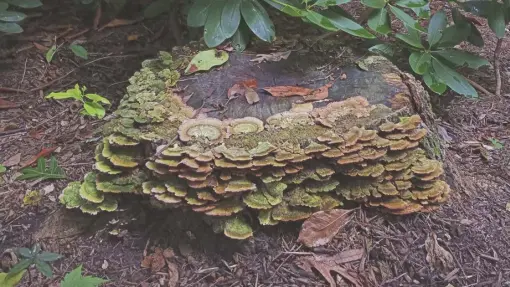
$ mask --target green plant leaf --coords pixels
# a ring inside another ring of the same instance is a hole
[[[384,8],[382,9],[376,9],[372,11],[369,17],[368,22],[368,26],[373,30],[377,32],[385,35],[389,34],[392,30],[391,29],[391,24],[389,15],[386,9]]]
[[[394,36],[398,39],[399,39],[404,42],[413,47],[421,49],[424,49],[424,47],[421,42],[421,38],[415,36],[417,35],[413,33],[406,34],[402,34],[398,33]]]
[[[368,39],[372,39],[376,38],[376,37],[360,25],[354,21],[348,18],[341,14],[344,11],[338,8],[333,9],[329,9],[321,13],[326,17],[328,22],[332,24],[335,28],[343,31],[354,36]]]
[[[144,17],[148,19],[156,18],[157,17],[163,14],[168,12],[172,8],[171,1],[172,0],[158,0],[151,2],[144,10]]]
[[[489,62],[484,58],[474,54],[468,52],[455,49],[449,49],[445,50],[440,50],[432,52],[433,56],[437,56],[458,67],[465,66],[473,69],[477,69],[483,66],[488,66]]]
[[[381,9],[385,7],[387,3],[387,1],[383,0],[361,0],[361,3],[364,5],[372,8]]]
[[[427,4],[421,7],[415,8],[410,8],[416,15],[418,17],[423,19],[427,19],[430,18],[430,6],[428,2],[427,3]]]
[[[61,282],[59,287],[96,287],[101,285],[109,281],[104,279],[91,276],[82,276],[82,265],[80,265],[64,276],[64,278]]]
[[[36,259],[35,262],[36,269],[40,272],[45,276],[49,278],[51,278],[53,275],[52,269],[50,265],[47,263],[43,261]]]
[[[505,20],[505,10],[503,4],[497,2],[491,1],[490,12],[488,16],[488,22],[489,26],[494,33],[495,33],[498,38],[504,38],[505,34],[506,23]]]
[[[46,96],[45,98],[48,99],[53,99],[58,100],[71,98],[79,100],[80,98],[81,100],[81,93],[78,97],[75,93],[70,93],[66,91],[67,92],[53,92]]]
[[[8,9],[7,8],[9,7],[9,4],[4,2],[0,2],[0,11],[4,11]]]
[[[452,47],[461,42],[466,40],[472,44],[479,47],[483,47],[484,43],[482,36],[477,27],[470,21],[461,13],[456,9],[452,9],[452,17],[455,25],[447,28],[447,30],[451,27],[456,27],[453,29],[457,30],[453,33],[450,33],[450,38],[463,39],[459,41],[452,45],[449,45]],[[447,42],[447,33],[446,29],[442,36]],[[442,38],[441,42],[444,40]]]
[[[6,279],[9,279],[15,277],[13,276],[17,276],[17,274],[27,269],[34,261],[33,259],[22,259],[22,260],[12,267],[9,271],[6,277]]]
[[[0,11],[0,20],[6,22],[18,22],[24,20],[26,17],[27,16],[23,13],[15,11]]]
[[[101,119],[103,118],[105,114],[105,110],[103,106],[102,106],[98,103],[85,101],[83,104],[84,109],[87,115]]]
[[[53,45],[46,53],[45,57],[47,62],[50,63],[51,63],[52,60],[57,50],[57,46],[55,45]]]
[[[333,25],[332,21],[323,15],[311,10],[309,10],[305,17],[309,22],[314,24],[324,29],[331,31],[336,31],[340,29],[334,25]]]
[[[288,15],[295,17],[303,17],[305,16],[307,12],[306,10],[301,8],[300,6],[301,6],[299,2],[290,0],[264,0],[266,3],[280,11]]]
[[[86,60],[87,58],[88,60],[88,53],[86,49],[83,46],[79,45],[73,44],[69,46],[71,47],[70,48],[75,55]]]
[[[416,21],[410,16],[405,12],[399,8],[395,7],[396,6],[389,5],[391,12],[408,27],[417,31],[424,32],[424,28]]]
[[[321,8],[326,8],[330,6],[337,6],[343,4],[349,3],[352,0],[318,0],[313,4],[316,6],[323,7]]]
[[[443,32],[447,25],[447,18],[446,13],[442,10],[435,12],[431,19],[428,26],[428,31],[427,40],[430,46],[432,47],[437,43],[439,42],[443,34]]]
[[[504,144],[497,139],[495,138],[489,138],[489,140],[495,149],[502,149],[504,146]]]
[[[427,71],[431,64],[431,54],[427,52],[420,51],[420,52],[412,52],[409,58],[409,63],[412,69],[416,74],[422,75]]]
[[[456,24],[448,27],[444,29],[443,34],[440,40],[435,47],[453,47],[468,39],[471,32],[471,27],[468,25],[460,25]]]
[[[241,12],[244,19],[246,23],[252,32],[258,37],[263,40],[267,42],[271,42],[275,37],[275,33],[274,26],[267,13],[265,9],[258,1],[252,0],[242,0],[241,8]]]
[[[34,244],[31,250],[32,254],[37,254],[41,251],[40,244],[36,243],[37,244]]]
[[[207,19],[204,28],[204,41],[208,47],[215,47],[219,45],[232,35],[227,35],[223,29],[222,25],[222,15],[223,9],[227,2],[227,0],[215,0],[208,10]]]
[[[66,178],[65,174],[60,167],[59,167],[55,157],[52,156],[50,160],[50,166],[46,167],[45,159],[41,157],[37,160],[37,164],[36,168],[28,167],[21,170],[22,175],[17,178],[18,180],[39,179],[43,180],[48,179],[62,179]]]
[[[228,61],[229,57],[228,52],[222,51],[212,49],[212,50],[201,51],[193,57],[185,71],[186,74],[191,74],[200,71],[207,71],[216,66],[221,65]]]
[[[14,274],[8,278],[8,273],[0,273],[0,286],[5,287],[15,287],[21,280],[26,271],[27,270],[23,270],[19,272],[15,274]]]
[[[423,76],[423,79],[426,85],[435,93],[440,95],[444,93],[447,89],[447,85],[443,83],[438,79],[437,79],[432,70],[433,69],[429,69]]]
[[[419,8],[424,6],[428,4],[428,2],[427,1],[419,0],[400,0],[396,2],[395,1],[395,5],[400,7],[407,8]]]
[[[390,58],[394,56],[394,49],[392,45],[390,44],[385,44],[387,43],[383,44],[378,44],[371,47],[369,49],[370,52],[381,55],[387,58]]]
[[[45,262],[50,262],[55,261],[63,257],[62,256],[62,255],[56,253],[46,252],[41,252],[41,253],[37,255],[37,259],[38,259]]]
[[[247,46],[249,42],[251,37],[251,33],[248,27],[244,21],[242,19],[238,29],[231,39],[232,41],[232,45],[236,51],[240,51],[238,52],[244,51]]]
[[[85,94],[85,97],[93,101],[94,102],[99,102],[107,105],[111,105],[111,102],[107,99],[97,94]]]
[[[205,25],[208,13],[209,8],[212,4],[212,3],[216,1],[204,0],[196,0],[193,4],[188,12],[187,19],[187,25],[191,27],[200,27]]]
[[[31,250],[27,248],[19,248],[17,251],[18,254],[25,258],[30,258],[34,256],[36,254],[33,254]]]
[[[8,170],[7,169],[4,165],[0,164],[0,174],[4,173]]]
[[[37,0],[3,0],[6,2],[14,6],[27,9],[39,7],[43,5],[41,1]]]
[[[457,73],[457,72],[441,62],[440,60],[433,57],[432,60],[432,67],[434,71],[434,75],[454,91],[459,94],[475,98],[479,96],[476,91],[463,76]]]
[[[240,8],[241,2],[238,0],[227,0],[223,8],[221,19],[221,27],[224,34],[229,38],[233,36],[238,29],[240,23],[241,17]]]
[[[0,32],[3,32],[9,34],[16,34],[24,32],[20,25],[16,24],[18,23],[14,23],[6,22],[8,23],[0,22]]]

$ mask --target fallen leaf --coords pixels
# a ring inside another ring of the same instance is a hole
[[[0,109],[5,109],[18,108],[19,106],[20,105],[13,102],[5,100],[4,100],[0,98]]]
[[[247,80],[241,81],[240,84],[245,87],[248,87],[253,89],[257,88],[257,80],[255,79],[249,79]]]
[[[339,266],[341,264],[361,260],[364,254],[363,248],[344,251],[332,256],[322,255],[317,255],[304,257],[297,260],[297,265],[302,269],[311,273],[313,273],[313,269],[316,269],[332,287],[336,287],[336,282],[330,272],[335,272],[356,286],[363,286],[360,281],[356,273]]]
[[[29,160],[23,163],[21,167],[22,168],[24,168],[30,166],[35,163],[36,163],[39,158],[48,156],[49,155],[54,151],[58,148],[57,147],[53,147],[51,148],[44,148],[36,155]]]
[[[168,282],[168,287],[176,287],[179,281],[179,274],[178,269],[176,264],[167,260],[168,272],[169,277]]]
[[[249,104],[252,105],[260,101],[260,99],[257,93],[254,89],[247,87],[246,86],[245,97],[246,99]]]
[[[34,206],[38,205],[41,200],[42,200],[42,196],[40,192],[37,190],[33,190],[26,193],[23,199],[23,206]]]
[[[430,233],[427,238],[425,242],[425,248],[427,252],[426,261],[433,266],[437,268],[441,268],[450,269],[454,267],[453,256],[446,250],[441,246],[439,244],[437,240],[437,235],[434,233]]]
[[[255,58],[249,61],[254,62],[261,63],[264,61],[273,62],[277,62],[283,60],[281,59],[286,59],[290,56],[291,52],[292,51],[287,51],[283,52],[277,52],[269,54],[257,54]]]
[[[334,236],[350,221],[350,214],[353,210],[333,209],[332,210],[316,212],[303,223],[298,239],[298,241],[309,247],[316,247],[324,245],[331,241]]]
[[[35,48],[39,50],[39,51],[46,52],[49,48],[36,42],[31,43],[33,44]]]
[[[44,195],[46,195],[54,191],[55,189],[55,188],[54,184],[49,184],[51,185],[48,185],[42,188],[42,190],[44,193]]]
[[[341,80],[343,80],[347,79],[347,75],[344,73],[342,73],[340,77]]]
[[[152,273],[156,273],[160,271],[165,265],[165,258],[163,254],[163,250],[161,248],[157,247],[156,247],[153,253],[144,257],[141,263],[141,267],[146,268],[150,268]]]
[[[28,132],[29,136],[30,136],[35,139],[40,139],[42,138],[44,134],[44,130],[32,130]]]
[[[138,40],[140,35],[138,34],[131,34],[133,35],[128,35],[127,38],[128,41],[136,41]]]
[[[304,97],[309,95],[314,91],[311,89],[303,87],[291,86],[275,86],[273,87],[268,87],[262,88],[266,91],[275,97],[281,97],[298,96],[302,96]]]
[[[10,167],[15,166],[19,164],[21,159],[21,153],[18,153],[6,160],[2,163],[5,167]]]
[[[327,98],[329,94],[329,89],[333,84],[334,83],[329,83],[313,91],[311,95],[307,96],[305,96],[304,100],[307,101],[315,101],[322,100]]]
[[[109,22],[97,30],[100,31],[101,31],[106,28],[112,28],[122,26],[130,25],[136,23],[142,19],[130,19],[132,20],[126,19],[113,19],[113,20]]]
[[[510,211],[510,202],[507,202],[506,206],[506,210],[509,211]]]
[[[210,50],[202,51],[195,55],[189,64],[185,71],[185,74],[190,74],[194,73],[198,71],[207,71],[216,66],[221,65],[228,61],[229,57],[228,53],[224,51],[220,51],[213,49]]]
[[[438,132],[441,137],[445,142],[449,143],[453,141],[453,138],[450,136],[449,136],[448,132],[443,126],[439,125],[437,127]]]
[[[243,96],[245,92],[245,87],[240,84],[235,84],[228,90],[227,95],[228,99],[231,99],[235,97],[236,96]]]
[[[101,266],[102,269],[105,270],[108,268],[109,264],[107,260],[104,260],[102,265]]]

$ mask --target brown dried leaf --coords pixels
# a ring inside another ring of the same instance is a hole
[[[19,164],[21,159],[21,153],[18,153],[3,162],[2,165],[6,167],[11,167]]]
[[[283,60],[281,59],[286,59],[290,56],[291,52],[292,51],[287,51],[283,52],[277,52],[269,54],[257,54],[255,58],[249,61],[254,62],[261,63],[264,61],[273,62],[277,62]]]
[[[349,222],[351,217],[350,214],[353,210],[333,209],[334,210],[320,211],[315,213],[303,223],[299,236],[298,241],[304,244],[308,247],[315,247],[323,245],[331,241],[334,236]]]
[[[169,277],[168,282],[168,287],[176,287],[179,281],[179,274],[178,269],[176,264],[167,260],[168,272]]]
[[[100,28],[99,29],[98,31],[101,31],[106,28],[112,28],[122,26],[130,25],[136,23],[142,19],[130,19],[132,20],[126,19],[118,19],[116,18],[106,24]]]
[[[333,84],[334,83],[329,83],[313,91],[311,95],[305,97],[304,100],[307,101],[313,101],[322,100],[327,98],[329,94],[329,89]]]
[[[127,41],[137,41],[139,39],[140,35],[138,34],[132,34],[127,36]]]
[[[253,89],[249,87],[246,87],[245,93],[245,97],[248,103],[252,105],[260,101],[260,99],[256,91]]]
[[[228,99],[234,98],[236,96],[244,96],[245,92],[245,87],[238,83],[239,84],[235,84],[228,90],[227,95]]]
[[[363,257],[364,253],[363,249],[354,249],[341,252],[333,256],[319,255],[310,256],[298,259],[297,265],[304,270],[313,273],[312,269],[316,269],[332,287],[336,287],[336,283],[330,272],[337,273],[356,286],[362,286],[360,280],[356,274],[338,265],[359,260]]]
[[[156,247],[153,254],[148,255],[144,257],[141,263],[141,267],[146,268],[150,268],[152,273],[156,273],[160,271],[165,265],[166,263],[163,250],[161,248],[157,247]]]
[[[303,87],[291,86],[275,86],[273,87],[268,87],[262,88],[266,91],[275,97],[281,97],[298,96],[302,96],[304,97],[309,95],[314,91],[311,89]]]
[[[19,106],[19,105],[15,103],[10,101],[4,100],[0,98],[0,109],[5,109],[18,108]]]
[[[45,157],[49,155],[54,151],[58,148],[57,147],[53,147],[51,148],[44,148],[36,155],[29,160],[23,163],[21,168],[24,168],[32,165],[32,164],[36,163],[39,158],[41,157]]]
[[[340,77],[341,80],[343,80],[347,79],[347,75],[344,73],[342,73]]]
[[[49,50],[49,48],[36,42],[33,42],[34,47],[40,51],[43,52],[47,52],[45,51]]]
[[[440,246],[437,240],[437,235],[434,233],[430,233],[427,238],[425,242],[425,248],[427,252],[426,259],[428,263],[437,268],[452,269],[454,266],[453,256],[447,250]]]

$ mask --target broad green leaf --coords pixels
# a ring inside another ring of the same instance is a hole
[[[430,6],[428,2],[427,3],[427,4],[421,7],[415,8],[410,8],[416,15],[418,17],[423,19],[427,19],[430,18]]]
[[[361,3],[366,6],[373,8],[380,9],[384,8],[386,6],[387,2],[386,0],[361,0]]]
[[[474,54],[468,52],[455,49],[448,49],[446,50],[440,50],[432,52],[433,55],[441,58],[453,64],[458,67],[465,66],[473,69],[477,69],[483,66],[488,66],[489,62],[484,58]]]
[[[372,11],[369,17],[368,22],[368,26],[373,30],[377,32],[385,35],[389,34],[392,30],[391,29],[391,23],[389,15],[386,9],[384,8],[382,9],[376,9]]]
[[[208,10],[214,1],[206,0],[196,0],[193,4],[188,12],[187,19],[187,25],[191,27],[200,27],[205,25],[208,13]]]
[[[219,45],[232,35],[227,35],[223,29],[222,25],[222,15],[223,9],[227,2],[227,0],[215,0],[209,8],[206,22],[204,28],[204,41],[208,47],[215,47]]]
[[[424,32],[424,28],[420,26],[420,24],[405,12],[399,8],[395,7],[396,6],[389,5],[391,12],[400,20],[407,26],[412,29],[422,32]]]
[[[70,48],[75,55],[79,57],[84,59],[88,59],[88,53],[86,49],[82,46],[80,45],[73,44],[69,46],[71,47]]]
[[[82,265],[79,266],[64,276],[64,278],[60,284],[60,287],[96,287],[101,285],[109,281],[104,279],[91,276],[82,276]]]
[[[479,96],[476,91],[463,76],[459,74],[454,70],[450,68],[439,60],[434,57],[432,59],[432,67],[435,75],[437,79],[439,79],[454,91],[459,94],[464,95],[468,97],[473,97],[475,98]]]
[[[85,101],[83,105],[84,109],[88,115],[102,119],[105,115],[105,111],[104,107],[100,104],[96,102],[89,102]]]
[[[274,26],[267,13],[265,9],[258,1],[252,0],[242,0],[241,8],[241,12],[244,19],[246,23],[252,32],[258,37],[263,40],[267,42],[271,42],[275,37],[275,33]]]
[[[495,149],[501,149],[505,146],[504,145],[502,142],[495,138],[489,138],[489,140]]]
[[[236,51],[240,51],[238,52],[244,51],[249,42],[251,37],[251,33],[244,20],[242,20],[237,31],[236,32],[233,36],[231,40],[232,41],[232,45]]]
[[[194,73],[198,71],[207,71],[216,66],[221,65],[228,61],[229,57],[228,52],[222,51],[212,49],[212,50],[201,51],[193,57],[185,71],[186,74],[190,74]]]
[[[314,11],[310,10],[309,10],[305,17],[307,20],[316,25],[324,29],[331,31],[337,31],[339,28],[334,25],[333,24],[331,20],[326,17]]]
[[[62,170],[58,165],[55,157],[51,157],[50,162],[50,166],[46,169],[45,159],[41,157],[38,159],[36,168],[28,167],[21,170],[22,175],[17,178],[18,180],[39,179],[43,180],[48,179],[62,179],[67,178]]]
[[[378,44],[369,48],[369,50],[370,52],[384,56],[388,58],[390,58],[394,56],[394,50],[392,45],[388,44]]]
[[[52,63],[51,62],[57,50],[57,46],[55,45],[53,45],[46,53],[45,58],[46,56],[46,60],[48,63]]]
[[[400,0],[396,2],[395,1],[395,5],[400,7],[407,8],[419,8],[424,6],[428,4],[428,2],[427,1],[419,0]]]
[[[43,261],[36,259],[35,261],[35,265],[36,269],[40,272],[45,276],[49,278],[51,278],[53,275],[52,269],[50,265],[47,263]]]
[[[299,7],[301,6],[299,2],[295,0],[294,1],[290,0],[264,0],[266,3],[280,11],[291,16],[296,17],[302,17],[306,15],[307,11],[303,9]]]
[[[6,33],[9,34],[15,34],[22,33],[23,31],[23,30],[20,25],[19,25],[16,23],[6,22],[8,23],[0,22],[0,32]]]
[[[39,7],[43,5],[41,1],[37,0],[3,0],[6,2],[14,6],[16,6],[22,8],[26,8],[26,9]]]
[[[354,36],[368,39],[372,39],[377,38],[360,25],[354,21],[348,18],[340,13],[344,10],[338,9],[328,9],[322,13],[333,26],[341,30],[345,32]]]
[[[463,36],[462,41],[466,40],[470,43],[474,45],[479,47],[483,47],[484,43],[482,36],[477,27],[470,21],[461,13],[456,9],[452,9],[452,17],[455,24],[457,31],[456,30],[457,35],[453,33],[452,33],[451,37],[455,37],[460,38],[458,35],[459,33]],[[446,36],[446,29],[443,38],[447,39]],[[457,44],[449,46],[453,47]],[[460,43],[461,41],[457,42]]]
[[[144,10],[144,17],[150,19],[155,18],[162,14],[167,13],[172,7],[172,5],[171,0],[158,0],[151,2]]]
[[[77,96],[73,93],[65,92],[53,92],[51,93],[44,98],[49,99],[53,99],[58,100],[71,98],[79,100],[82,97],[75,97]]]
[[[233,36],[238,29],[240,23],[241,17],[240,8],[241,2],[238,0],[227,0],[226,4],[224,5],[221,17],[221,27],[224,34],[229,38]]]
[[[472,1],[458,2],[461,7],[467,12],[469,12],[482,17],[486,18],[490,15],[492,7],[491,3],[493,2],[491,1],[481,0],[483,1]]]
[[[33,263],[33,259],[23,259],[20,261],[10,269],[6,277],[6,279],[12,278],[16,276],[17,276],[17,274],[25,270]]]
[[[85,94],[85,97],[93,101],[94,102],[99,102],[107,105],[111,105],[111,102],[107,99],[97,94]]]
[[[491,1],[491,11],[488,17],[488,22],[489,26],[494,33],[495,33],[498,38],[504,38],[505,34],[506,23],[505,20],[505,12],[504,8],[502,4],[497,2]]]
[[[7,10],[8,6],[9,7],[8,3],[2,2],[0,2],[0,11],[4,11]]]
[[[24,20],[26,17],[27,16],[23,13],[14,11],[0,11],[0,20],[6,22],[18,22]]]
[[[446,84],[442,83],[439,79],[437,79],[433,73],[432,69],[429,69],[428,72],[423,75],[423,79],[425,83],[433,92],[441,95],[445,92],[447,88]]]
[[[23,270],[19,272],[15,274],[14,274],[8,278],[8,273],[0,273],[0,286],[3,287],[15,287],[21,280],[26,271],[27,270]]]
[[[0,174],[4,173],[8,170],[7,169],[4,165],[0,164]]]
[[[411,46],[416,48],[423,49],[424,49],[424,47],[421,42],[420,38],[417,38],[413,36],[414,35],[410,33],[408,34],[401,34],[397,33],[396,35],[395,33],[395,37],[401,40]]]
[[[55,253],[47,252],[43,252],[37,255],[37,259],[38,259],[45,262],[50,262],[55,261],[63,257],[62,255]]]
[[[428,27],[428,31],[427,40],[430,46],[432,47],[437,43],[439,42],[443,34],[443,32],[447,25],[447,18],[446,13],[442,10],[440,10],[435,13],[432,17],[429,23]]]
[[[448,27],[444,29],[443,34],[440,40],[436,46],[439,47],[453,47],[468,39],[471,32],[471,27],[468,25],[462,25],[456,24]]]
[[[412,52],[409,58],[409,63],[412,69],[416,74],[422,75],[427,71],[430,66],[431,62],[431,54],[427,52],[420,51],[420,52]]]
[[[343,4],[349,3],[352,0],[318,0],[313,4],[316,6],[323,7],[321,8],[326,8],[330,6],[337,6]]]
[[[28,248],[19,248],[17,251],[17,253],[21,255],[21,256],[25,258],[29,258],[33,257],[33,255],[30,249]]]

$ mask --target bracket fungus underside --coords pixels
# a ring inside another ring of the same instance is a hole
[[[296,108],[278,111],[267,117],[257,117],[252,114],[237,118],[221,117],[214,118],[187,104],[185,98],[186,91],[177,88],[176,84],[189,58],[162,52],[159,59],[143,61],[141,70],[135,73],[114,117],[103,128],[103,141],[96,147],[94,171],[87,174],[83,182],[72,182],[61,192],[60,201],[68,208],[77,208],[88,214],[116,210],[119,193],[143,196],[160,206],[183,207],[205,215],[217,230],[232,238],[243,239],[252,235],[253,219],[258,218],[260,225],[274,225],[279,222],[303,220],[316,211],[337,208],[348,202],[354,202],[395,214],[432,211],[448,198],[449,186],[442,180],[443,168],[439,161],[429,159],[419,143],[427,136],[427,130],[420,117],[408,109],[395,109],[380,103],[371,103],[365,97],[357,96],[315,103],[304,109]]]

